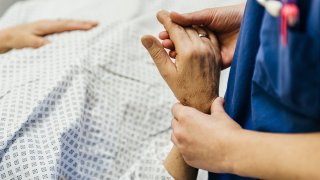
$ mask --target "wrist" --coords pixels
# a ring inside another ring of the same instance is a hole
[[[212,101],[199,103],[194,103],[192,107],[204,113],[209,114],[210,114],[211,107],[213,100]]]
[[[206,97],[204,98],[200,96],[200,97],[196,98],[198,99],[193,98],[189,99],[190,98],[181,98],[180,103],[186,106],[188,106],[196,109],[204,113],[209,114],[210,114],[211,108],[211,106],[214,100],[217,96],[213,97]]]
[[[241,152],[246,150],[246,142],[248,142],[248,134],[247,130],[241,129],[240,129],[228,134],[229,137],[225,138],[228,139],[226,146],[226,150],[225,152],[226,156],[224,165],[223,170],[226,173],[234,174],[238,175],[242,174],[239,171],[239,167],[241,163],[251,157],[248,156],[242,155],[246,153]]]
[[[11,38],[11,33],[7,30],[0,30],[0,53],[4,53],[12,49],[11,42],[12,36]]]

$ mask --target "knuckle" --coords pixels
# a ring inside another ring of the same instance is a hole
[[[172,108],[172,113],[173,115],[180,123],[187,122],[191,119],[194,119],[194,112],[192,108],[187,107],[183,107],[176,105],[175,104]]]
[[[188,110],[183,110],[185,111],[181,112],[181,118],[180,118],[182,122],[186,122],[187,121],[191,118],[192,118],[193,115],[191,111],[187,109]]]
[[[212,50],[209,45],[202,44],[199,48],[200,49],[199,52],[203,55],[210,55],[212,51]]]
[[[208,54],[208,53],[211,54],[212,50],[212,48],[208,45],[204,45],[202,48],[204,52]]]
[[[183,32],[185,30],[184,27],[178,25],[174,23],[172,23],[174,28],[176,28],[178,31]]]
[[[189,116],[187,112],[186,111],[183,111],[182,113],[181,111],[180,120],[181,121],[183,122],[187,120]]]
[[[188,47],[190,48],[186,48],[183,52],[183,57],[187,58],[188,59],[194,58],[198,56],[199,52],[200,51],[195,50],[195,48]]]
[[[179,105],[175,104],[174,104],[171,109],[173,115],[175,115],[178,111],[178,107],[177,106]],[[176,115],[175,117],[177,118]]]
[[[187,118],[188,120],[188,116],[189,117],[187,112],[184,110],[180,108],[176,108],[179,110],[175,110],[175,114],[174,114],[176,118],[177,118],[179,122],[184,122]]]
[[[174,137],[179,141],[183,139],[183,136],[180,130],[179,129],[175,129],[173,132]]]

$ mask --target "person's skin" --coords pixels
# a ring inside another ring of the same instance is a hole
[[[68,31],[81,30],[89,30],[97,26],[98,24],[97,22],[89,21],[64,20],[43,20],[35,22],[32,23],[24,24],[0,30],[0,53],[4,53],[10,51],[11,49],[34,48],[39,48],[51,42],[44,37],[47,35]]]
[[[172,111],[174,118],[172,122],[173,133],[172,134],[172,141],[179,150],[188,164],[194,167],[203,169],[217,173],[229,173],[247,177],[251,177],[261,179],[320,179],[319,167],[320,165],[320,133],[282,134],[256,132],[243,129],[232,119],[228,115],[225,111],[223,106],[224,102],[223,98],[218,98],[213,102],[210,115],[201,112],[193,108],[178,104],[173,106]],[[168,56],[164,50],[160,48],[160,44],[155,40],[151,41],[157,43],[147,47],[149,51],[158,66],[160,72],[167,72],[169,63]],[[169,33],[178,55],[180,54],[178,44],[181,39],[176,39],[171,35],[175,36],[180,33],[171,33],[179,30],[182,28],[173,23],[168,23],[165,27]],[[170,73],[166,73],[163,77],[170,80],[171,78]],[[179,96],[179,89],[171,89]]]
[[[199,26],[203,26],[214,32],[218,39],[221,51],[223,69],[230,66],[232,61],[239,32],[243,14],[245,6],[245,4],[240,4],[238,5],[228,6],[224,7],[212,8],[185,14],[181,14],[174,12],[170,12],[170,17],[172,21],[184,27],[192,26],[196,25]],[[170,50],[169,54],[173,59],[177,55],[174,43],[170,39],[170,37],[167,31],[164,31],[159,34],[159,38],[164,41],[162,43],[164,47]]]
[[[213,33],[202,28],[197,27],[193,28],[183,28],[172,22],[167,11],[160,11],[157,16],[159,22],[163,24],[165,28],[169,31],[170,37],[175,44],[175,51],[178,53],[174,64],[161,44],[155,37],[149,35],[142,37],[142,43],[149,52],[160,72],[160,73],[178,99],[182,104],[191,106],[209,114],[211,104],[218,94],[219,81],[221,66],[220,64],[221,60],[220,50],[217,39]],[[208,34],[208,38],[200,38],[199,33],[204,34]]]
[[[175,145],[183,156],[186,162],[191,166],[217,173],[229,173],[247,177],[251,177],[261,179],[320,179],[320,174],[319,170],[320,164],[320,133],[282,134],[256,132],[243,129],[232,119],[228,115],[225,111],[223,106],[224,102],[223,98],[218,98],[212,103],[211,115],[205,114],[193,108],[178,104],[174,105],[172,110],[174,118],[172,122],[173,133],[172,140]]]

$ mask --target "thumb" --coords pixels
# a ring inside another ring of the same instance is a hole
[[[212,15],[212,9],[204,9],[204,10],[193,12],[192,13],[180,14],[176,12],[171,12],[170,15],[172,21],[182,26],[202,25],[206,26],[210,24],[211,24],[213,16]]]
[[[162,46],[162,44],[154,37],[150,35],[146,35],[141,38],[141,41],[144,46],[148,51],[150,55],[155,63],[161,75],[167,80],[166,78],[171,74],[176,71],[175,65],[174,64],[171,60],[169,56]]]
[[[225,112],[224,107],[224,99],[220,97],[219,97],[217,98],[216,98],[212,104],[211,109],[211,114],[215,113],[216,112]]]

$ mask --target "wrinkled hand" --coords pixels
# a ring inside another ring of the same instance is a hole
[[[172,22],[168,11],[160,11],[157,15],[159,22],[163,24],[175,45],[177,54],[175,63],[174,64],[159,41],[155,37],[147,35],[142,38],[142,43],[149,52],[162,76],[165,80],[175,95],[182,104],[196,108],[204,112],[210,112],[210,107],[212,102],[218,95],[219,79],[221,67],[220,63],[221,59],[219,46],[215,35],[211,32],[201,28],[184,28]],[[204,34],[208,34],[208,38],[200,38],[199,33]]]
[[[207,9],[191,13],[185,14],[180,14],[173,11],[170,15],[172,21],[182,26],[186,27],[195,25],[202,26],[206,27],[217,35],[221,51],[222,60],[222,64],[223,68],[227,68],[231,65],[238,37],[238,33],[240,29],[241,22],[244,9],[244,4],[239,5]],[[170,50],[169,54],[172,59],[176,57],[177,53],[175,50],[175,45],[172,41],[167,31],[164,31],[159,34],[159,38],[163,40],[162,45],[166,48]]]
[[[224,102],[223,98],[217,98],[213,103],[211,109],[211,116],[198,111],[196,109],[177,104],[173,106],[172,111],[174,118],[172,121],[172,127],[173,131],[171,139],[182,155],[186,163],[193,167],[204,169],[216,173],[231,172],[233,171],[227,168],[233,167],[228,164],[228,149],[232,148],[228,144],[236,138],[242,129],[239,125],[228,116],[224,110]]]
[[[20,25],[13,27],[1,30],[0,34],[2,42],[0,42],[0,53],[6,52],[12,49],[18,49],[30,47],[31,48],[38,48],[47,44],[50,43],[44,36],[56,33],[59,33],[67,31],[82,30],[89,30],[97,26],[97,22],[87,21],[63,20],[43,20],[37,22],[26,24]]]

